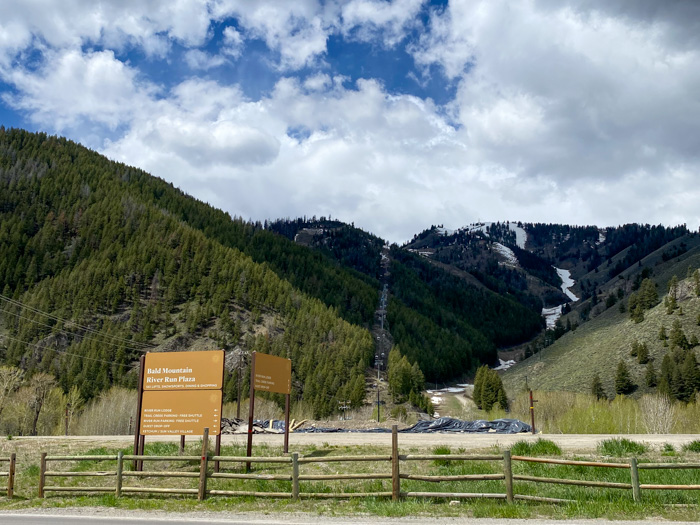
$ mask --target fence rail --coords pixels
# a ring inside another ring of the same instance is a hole
[[[113,492],[118,497],[125,493],[185,494],[196,495],[200,501],[209,496],[245,496],[299,499],[306,498],[350,498],[379,497],[397,500],[407,497],[465,499],[476,498],[501,499],[511,503],[517,500],[556,503],[565,503],[573,500],[517,493],[514,482],[553,484],[597,488],[631,490],[634,502],[640,502],[642,490],[700,490],[700,485],[668,485],[640,483],[639,470],[678,469],[700,469],[700,463],[638,463],[634,457],[624,464],[619,462],[583,461],[512,456],[508,449],[501,454],[481,455],[449,454],[399,454],[397,430],[394,426],[392,433],[392,455],[302,457],[297,453],[281,457],[209,456],[207,432],[203,438],[201,456],[178,456],[118,455],[52,456],[42,452],[38,495],[43,498],[47,492]],[[629,482],[605,481],[536,476],[513,473],[512,462],[524,462],[598,469],[626,469],[630,471]],[[454,462],[499,462],[501,473],[434,475],[411,472],[401,472],[401,464],[427,461]],[[368,492],[362,491],[320,492],[313,489],[315,481],[391,480],[391,491],[383,488]],[[346,472],[326,473],[301,473],[303,465],[342,463],[370,462],[374,465],[386,464],[390,469],[375,472],[351,473]],[[199,472],[132,471],[124,470],[125,461],[143,462],[156,461],[199,463]],[[216,480],[247,480],[255,483],[265,481],[290,483],[289,490],[225,490],[221,488],[208,488],[208,482]],[[198,481],[197,488],[172,488],[123,486],[124,478],[187,478]],[[47,463],[55,461],[116,461],[116,468],[102,471],[73,470],[69,471],[47,470]],[[481,481],[503,481],[503,493],[482,491],[462,492],[439,490],[444,483],[467,483]],[[46,478],[75,477],[115,478],[112,486],[72,486],[46,485]],[[402,481],[436,483],[438,489],[434,492],[414,490],[400,490]],[[209,462],[245,465],[245,473],[209,471]],[[250,464],[268,465],[277,464],[283,469],[291,468],[291,472],[273,473],[250,472]],[[300,482],[306,482],[305,491],[301,490]]]
[[[16,459],[16,454],[12,453],[9,457],[0,457],[0,464],[4,463],[8,463],[8,471],[0,471],[0,478],[7,477],[7,482],[4,488],[0,488],[0,492],[5,492],[7,498],[12,498],[14,495],[14,483],[15,479]]]

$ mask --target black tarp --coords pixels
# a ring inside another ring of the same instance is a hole
[[[435,420],[420,421],[411,427],[399,430],[402,433],[434,433],[438,432],[463,433],[489,433],[512,434],[531,431],[530,425],[515,419],[499,419],[492,421],[479,420],[473,421],[465,421],[446,417],[442,417]],[[329,427],[309,427],[298,429],[294,432],[318,433],[351,432],[383,433],[392,431],[389,429],[382,428],[366,429],[345,429]]]

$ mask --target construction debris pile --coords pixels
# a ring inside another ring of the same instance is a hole
[[[265,433],[280,434],[284,433],[285,427],[285,421],[281,420],[254,420],[253,425],[253,433]],[[248,434],[248,421],[243,419],[231,418],[231,419],[221,417],[221,434]],[[290,432],[294,432],[301,426],[305,424],[307,420],[297,421],[293,419],[290,423]]]

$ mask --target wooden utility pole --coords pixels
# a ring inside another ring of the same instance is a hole
[[[533,393],[532,390],[529,390],[529,394],[530,406],[529,406],[531,418],[531,428],[532,434],[536,434],[535,424],[534,407]]]

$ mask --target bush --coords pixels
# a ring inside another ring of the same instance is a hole
[[[433,449],[433,454],[438,455],[451,455],[451,450],[449,446],[438,446]],[[435,460],[434,463],[438,466],[448,466],[451,462],[448,460]]]
[[[539,456],[544,456],[561,455],[562,453],[560,447],[550,440],[539,438],[536,442],[523,441],[519,441],[514,444],[511,449],[511,453],[514,455]]]
[[[695,440],[683,446],[683,450],[691,452],[700,453],[700,440]]]
[[[598,447],[600,453],[607,456],[621,457],[633,455],[639,455],[648,451],[648,447],[646,445],[629,440],[625,438],[615,438],[602,441]]]

